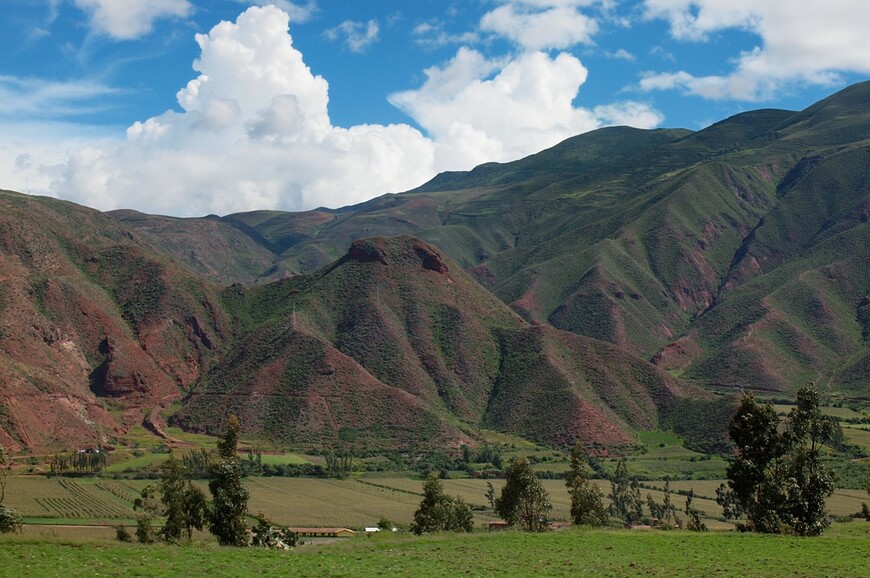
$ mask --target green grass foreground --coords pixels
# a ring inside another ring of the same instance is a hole
[[[0,542],[0,574],[7,576],[289,576],[749,576],[867,576],[870,571],[870,525],[856,522],[838,525],[823,537],[813,538],[726,533],[697,534],[679,531],[604,531],[580,529],[536,535],[513,532],[464,535],[441,535],[422,537],[380,535],[356,538],[343,543],[317,546],[305,545],[290,552],[223,548],[202,544],[176,547],[160,545],[146,546],[109,543],[72,544],[29,541],[22,538],[3,538]]]

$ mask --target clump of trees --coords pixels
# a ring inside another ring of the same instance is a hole
[[[346,478],[350,475],[353,469],[354,452],[353,443],[355,439],[355,434],[347,434],[342,429],[336,447],[329,449],[325,454],[327,476],[341,479]]]
[[[50,462],[50,471],[52,475],[63,475],[68,473],[83,474],[95,474],[104,472],[107,464],[106,452],[101,448],[94,448],[65,454],[61,453],[54,455]]]
[[[192,484],[186,469],[180,460],[172,456],[163,466],[160,482],[145,487],[134,503],[134,508],[140,511],[137,521],[136,538],[143,543],[150,543],[154,541],[155,535],[152,524],[157,517],[164,517],[164,523],[159,532],[160,538],[169,543],[180,542],[184,534],[190,541],[194,529],[203,530],[208,513],[208,504],[204,493]],[[119,528],[118,539],[124,540],[123,533]]]
[[[571,498],[571,516],[574,523],[578,525],[601,526],[605,525],[607,521],[607,511],[603,503],[603,495],[600,489],[591,479],[591,469],[588,464],[586,454],[582,444],[578,442],[572,447],[569,470],[565,482],[569,494]]]
[[[546,531],[549,527],[548,514],[552,507],[548,493],[535,474],[528,459],[519,459],[513,461],[505,471],[506,477],[506,482],[502,489],[500,496],[493,501],[496,513],[511,525],[517,526],[526,531],[537,532]]]
[[[414,514],[414,520],[411,526],[411,531],[417,535],[440,531],[448,531],[469,532],[473,531],[473,512],[460,496],[453,497],[447,496],[444,492],[443,485],[435,475],[430,475],[424,484],[424,494],[419,507]]]
[[[796,404],[782,425],[771,403],[760,404],[750,392],[744,396],[729,428],[729,434],[736,447],[736,452],[727,469],[728,488],[720,487],[716,497],[727,517],[747,516],[741,528],[766,533],[791,533],[804,536],[820,535],[830,524],[824,501],[834,492],[833,472],[821,460],[824,445],[834,446],[843,437],[838,423],[819,411],[819,393],[815,388],[805,387],[798,391]]]
[[[490,463],[497,469],[501,469],[503,465],[503,459],[497,448],[494,447],[489,444],[484,444],[479,450],[473,461],[477,463]],[[464,448],[463,455],[466,462],[470,462],[470,453],[466,453]]]
[[[194,529],[202,530],[206,525],[221,545],[242,546],[254,545],[265,546],[275,545],[294,546],[297,538],[287,528],[276,528],[262,516],[251,536],[245,524],[247,510],[248,492],[241,483],[243,468],[236,454],[240,427],[237,416],[230,415],[225,435],[217,442],[217,457],[206,457],[206,453],[188,454],[188,459],[181,461],[172,455],[163,466],[160,481],[146,487],[134,503],[134,508],[140,513],[137,519],[136,538],[143,543],[153,542],[158,535],[165,541],[171,543],[179,542],[184,535],[190,540]],[[210,503],[203,492],[192,483],[188,463],[196,470],[207,464],[210,477],[209,488],[212,498]],[[132,539],[125,527],[117,527],[118,540],[128,541]],[[152,523],[159,517],[164,518],[164,524],[156,533]]]
[[[159,489],[161,501],[165,508],[164,513],[165,521],[161,534],[166,542],[178,542],[184,533],[190,541],[194,529],[202,531],[208,514],[208,507],[205,495],[200,489],[193,485],[184,468],[178,460],[172,457],[164,466]]]
[[[203,448],[196,450],[192,450],[182,455],[181,461],[185,469],[189,474],[191,478],[198,479],[203,479],[208,477],[209,473],[215,462],[215,455],[213,451]]]

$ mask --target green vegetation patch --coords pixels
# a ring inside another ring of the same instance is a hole
[[[677,436],[670,432],[660,431],[638,431],[638,438],[640,443],[649,446],[665,446],[682,445],[682,440]]]
[[[411,575],[416,576],[526,576],[535,575],[558,576],[601,575],[640,576],[766,576],[822,575],[857,576],[866,574],[866,553],[870,547],[870,532],[848,523],[848,528],[817,539],[730,533],[645,532],[577,530],[533,535],[514,532],[469,535],[437,535],[418,538],[388,535],[353,539],[338,545],[298,548],[291,552],[199,546],[189,547],[117,545],[98,547],[4,539],[0,547],[0,563],[8,575],[25,576],[63,575],[68,576],[100,575],[151,576],[205,575],[214,576],[266,575],[333,576]]]
[[[170,454],[159,454],[149,453],[144,455],[133,457],[110,465],[105,469],[111,473],[116,473],[123,472],[127,470],[137,470],[155,467],[169,459]]]
[[[295,465],[310,464],[311,462],[302,456],[295,454],[262,454],[256,459],[265,465]],[[243,459],[246,459],[248,455],[246,452],[241,452],[239,456]]]

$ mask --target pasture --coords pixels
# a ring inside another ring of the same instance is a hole
[[[301,546],[289,552],[254,549],[221,548],[201,542],[186,546],[133,545],[108,542],[85,547],[60,540],[35,540],[26,536],[0,536],[0,565],[6,575],[22,577],[53,576],[238,576],[243,575],[352,576],[710,576],[772,577],[783,576],[862,576],[867,574],[867,554],[870,550],[870,524],[856,522],[837,525],[823,537],[808,539],[795,537],[713,532],[709,533],[573,529],[556,533],[534,534],[507,532],[423,536],[395,535],[360,536],[338,544]]]

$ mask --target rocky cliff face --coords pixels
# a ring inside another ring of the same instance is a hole
[[[144,409],[170,403],[195,381],[230,334],[230,325],[212,288],[164,258],[111,218],[73,204],[0,192],[0,381],[0,424],[4,446],[48,450],[107,443],[123,435],[130,425],[141,422]]]

